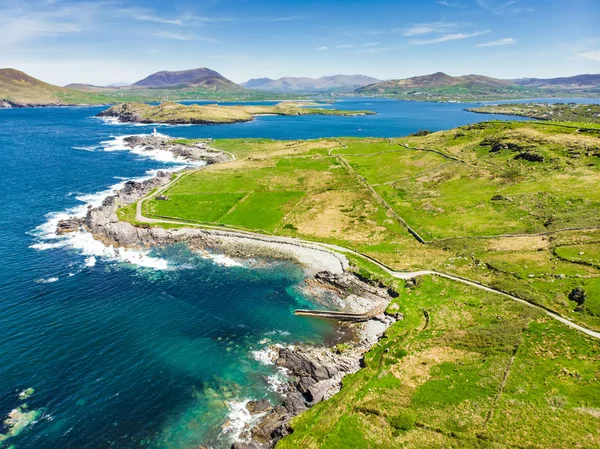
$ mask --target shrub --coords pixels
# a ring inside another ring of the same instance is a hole
[[[415,427],[416,421],[415,415],[411,412],[405,410],[394,416],[389,418],[389,422],[395,431],[395,433],[406,431],[410,430]]]
[[[431,133],[431,131],[427,130],[418,130],[418,131],[412,134],[409,135],[419,137],[421,136],[425,136]]]

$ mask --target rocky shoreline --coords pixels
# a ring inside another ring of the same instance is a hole
[[[288,424],[291,419],[318,403],[329,398],[341,390],[343,377],[361,370],[364,355],[383,335],[386,329],[397,320],[402,318],[401,314],[388,315],[384,314],[364,323],[352,323],[359,338],[335,347],[318,347],[306,345],[287,347],[271,346],[272,362],[287,375],[289,382],[285,387],[283,403],[273,407],[266,401],[251,401],[246,406],[250,413],[263,415],[257,423],[242,434],[242,440],[234,443],[230,449],[272,449],[279,440],[294,431]],[[393,298],[385,287],[372,285],[360,279],[352,273],[333,274],[326,272],[319,272],[312,281],[325,290],[333,290],[336,297],[343,303],[348,296],[357,296],[374,306],[383,301],[388,302]]]
[[[160,170],[155,177],[141,182],[127,181],[122,188],[106,198],[99,207],[89,208],[85,217],[63,220],[58,223],[57,234],[64,234],[84,229],[108,246],[146,248],[158,245],[186,243],[194,250],[205,251],[217,250],[235,258],[245,259],[257,257],[292,260],[303,265],[308,276],[303,289],[314,297],[327,296],[328,302],[347,312],[361,313],[388,303],[394,294],[380,285],[373,285],[346,270],[349,264],[344,256],[316,245],[312,245],[289,238],[265,236],[217,229],[185,228],[166,229],[158,226],[135,225],[119,220],[117,212],[120,207],[134,203],[158,187],[168,184],[172,178],[172,173]],[[233,449],[272,449],[278,440],[290,433],[289,420],[315,404],[330,397],[340,390],[343,376],[360,370],[363,356],[380,338],[387,327],[402,316],[382,314],[369,321],[350,325],[358,337],[341,348],[317,347],[302,344],[291,347],[270,347],[274,364],[285,372],[290,380],[285,387],[282,403],[274,406],[264,401],[250,401],[247,406],[250,413],[258,416],[258,424],[245,430],[240,441],[233,443]],[[125,139],[126,144],[136,148],[165,149],[186,158],[204,161],[208,164],[230,160],[229,156],[206,146],[190,147],[174,144],[171,138],[159,135],[132,136]]]

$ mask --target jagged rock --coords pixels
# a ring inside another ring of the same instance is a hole
[[[511,201],[511,199],[505,196],[501,195],[494,195],[491,199],[491,201]]]
[[[263,413],[268,411],[272,409],[272,406],[269,400],[265,399],[250,401],[246,404],[246,409],[253,415]]]
[[[568,296],[570,300],[575,302],[576,303],[580,306],[584,304],[586,299],[586,293],[584,289],[582,287],[578,286],[571,291]]]
[[[516,160],[526,160],[532,162],[544,162],[545,158],[541,155],[540,154],[528,151],[525,151],[518,154],[513,158]]]
[[[76,231],[83,225],[84,221],[82,218],[68,218],[70,219],[60,220],[58,223],[56,232],[60,235]]]

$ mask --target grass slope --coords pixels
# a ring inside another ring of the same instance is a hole
[[[546,448],[597,447],[600,443],[600,390],[599,375],[600,349],[597,343],[541,315],[530,308],[499,297],[440,279],[425,277],[418,285],[400,289],[400,297],[395,300],[405,318],[388,329],[386,337],[365,356],[365,369],[345,378],[342,391],[327,401],[317,405],[292,421],[293,433],[278,444],[277,449],[304,447],[329,449],[354,448],[504,448],[509,447]]]
[[[489,122],[431,134],[393,139],[323,139],[312,141],[276,141],[265,139],[216,140],[212,146],[234,153],[238,159],[185,175],[166,192],[170,200],[145,202],[145,214],[339,244],[367,254],[398,270],[429,268],[477,280],[552,309],[591,328],[600,329],[600,205],[597,193],[600,181],[600,144],[593,126],[570,123]],[[391,326],[382,340],[366,354],[363,369],[345,378],[341,392],[292,420],[293,433],[278,443],[277,448],[482,448],[590,448],[600,446],[600,347],[597,342],[530,307],[504,297],[441,278],[426,276],[405,284],[364,259],[350,255],[350,260],[356,272],[391,286],[400,293],[390,307],[398,307],[405,318]],[[587,295],[582,308],[568,298],[575,287],[582,287]],[[403,225],[402,218],[430,242],[419,244]],[[119,211],[122,219],[135,220],[134,204]],[[516,157],[524,153],[540,155],[544,158]],[[587,227],[591,229],[565,230],[571,227]]]
[[[339,244],[370,256],[397,270],[433,269],[466,277],[488,284],[549,308],[594,329],[600,329],[600,275],[597,246],[600,241],[600,200],[596,194],[600,187],[600,140],[588,130],[583,133],[577,124],[510,122],[489,122],[418,137],[412,136],[396,139],[323,139],[312,141],[274,141],[266,139],[217,140],[211,145],[236,154],[237,161],[213,166],[184,177],[166,192],[170,200],[145,202],[146,215],[177,218],[203,224],[218,225]],[[568,296],[578,286],[588,292],[585,306],[580,309]],[[421,245],[408,233],[405,222],[429,242]],[[543,156],[534,163],[520,156],[525,153]]]

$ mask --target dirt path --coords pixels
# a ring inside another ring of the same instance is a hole
[[[547,308],[505,292],[468,279],[431,270],[422,270],[409,272],[395,271],[375,259],[350,249],[331,244],[319,243],[301,239],[283,238],[275,238],[283,243],[293,242],[298,245],[321,249],[334,253],[346,253],[355,255],[376,265],[392,277],[406,280],[421,276],[431,275],[440,277],[464,284],[485,291],[503,296],[517,302],[536,308],[556,320],[593,338],[600,340],[600,333],[581,326]],[[227,227],[202,225],[179,220],[156,219],[144,216],[142,212],[144,202],[155,197],[174,185],[184,176],[201,171],[205,167],[201,167],[196,169],[183,171],[176,174],[174,179],[138,202],[136,206],[136,221],[149,224],[157,224],[161,223],[176,224],[206,229],[218,230],[235,236],[259,239],[263,239],[267,236],[253,232],[227,229]]]

